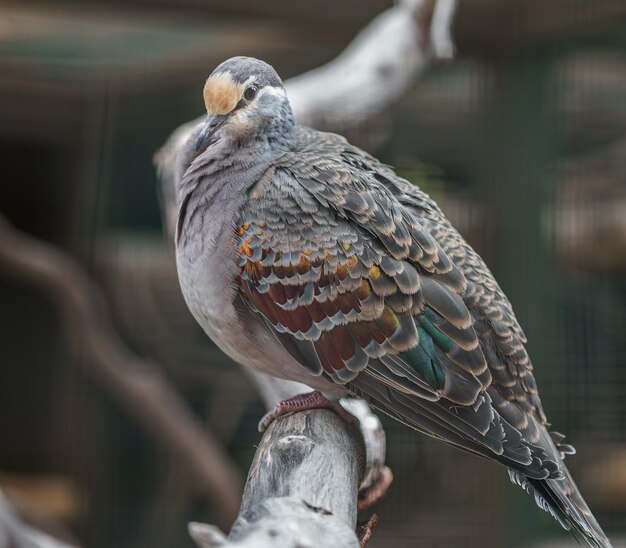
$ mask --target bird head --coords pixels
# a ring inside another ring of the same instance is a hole
[[[203,92],[204,100],[208,116],[198,136],[196,147],[196,153],[202,152],[217,138],[227,135],[241,141],[257,137],[262,134],[278,133],[287,126],[293,125],[291,110],[280,78],[274,69],[268,64],[252,57],[234,57],[220,64],[207,79]]]

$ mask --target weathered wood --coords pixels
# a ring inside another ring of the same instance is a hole
[[[356,425],[349,425],[332,412],[325,410],[315,410],[296,413],[281,418],[273,423],[264,434],[249,472],[239,516],[228,538],[212,526],[197,524],[190,525],[190,533],[199,546],[206,548],[219,546],[260,548],[273,546],[286,548],[328,546],[339,548],[357,548],[360,543],[355,532],[357,511],[356,501],[360,483],[364,475],[365,453],[363,442]]]
[[[264,434],[249,472],[239,516],[228,538],[215,526],[197,523],[190,524],[189,529],[192,537],[201,548],[221,546],[232,547],[267,548],[277,546],[288,548],[331,545],[342,548],[364,545],[371,535],[371,528],[376,524],[376,515],[356,535],[356,514],[364,500],[356,495],[378,490],[382,494],[391,480],[391,472],[385,466],[385,433],[379,420],[362,400],[344,399],[341,404],[359,421],[349,425],[332,412],[325,410],[306,411],[285,416],[274,422]]]

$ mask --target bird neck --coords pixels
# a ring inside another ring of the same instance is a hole
[[[271,117],[267,117],[265,122],[259,129],[257,140],[265,143],[272,152],[281,152],[287,150],[291,142],[295,125],[292,109],[288,101],[286,99],[281,105],[276,115]]]
[[[256,181],[253,174],[261,174],[273,159],[289,149],[292,142],[295,124],[290,104],[285,100],[275,116],[267,117],[263,126],[259,127],[255,135],[242,140],[225,133],[202,154],[195,156],[195,135],[191,136],[179,158],[179,177],[177,185],[177,204],[189,203],[200,188],[205,198],[210,198],[207,194],[220,191],[217,187],[226,182],[235,184],[239,193],[243,195]]]

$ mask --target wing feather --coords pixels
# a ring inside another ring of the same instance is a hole
[[[534,479],[558,476],[558,465],[541,438],[543,415],[524,345],[525,340],[507,301],[483,263],[447,222],[435,205],[370,157],[357,153],[338,137],[328,137],[328,142],[283,155],[275,164],[271,183],[250,201],[237,230],[241,298],[264,321],[291,355],[311,373],[328,377],[410,426],[474,453],[496,459]]]

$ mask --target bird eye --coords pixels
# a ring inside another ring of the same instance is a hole
[[[258,91],[257,87],[253,85],[247,88],[244,93],[244,98],[249,101],[253,100],[256,96]]]

